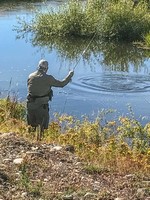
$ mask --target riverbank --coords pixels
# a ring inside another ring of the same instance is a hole
[[[23,199],[46,199],[50,200],[58,199],[79,200],[83,199],[94,200],[114,199],[119,200],[135,199],[148,200],[150,197],[150,176],[133,173],[121,173],[115,172],[113,173],[107,170],[94,171],[94,168],[90,170],[85,162],[76,155],[76,149],[69,148],[69,146],[59,146],[56,144],[32,142],[17,134],[13,133],[4,133],[0,135],[0,149],[1,147],[0,156],[1,161],[0,168],[0,198],[4,200]]]
[[[25,107],[17,101],[8,99],[0,101],[0,150],[0,198],[4,200],[23,199],[65,199],[75,200],[79,199],[106,200],[121,198],[119,200],[134,199],[148,200],[150,193],[150,124],[143,126],[133,118],[120,117],[118,121],[108,121],[102,125],[100,117],[91,122],[86,118],[82,121],[76,119],[71,116],[56,114],[56,119],[50,122],[48,130],[44,132],[44,135],[39,142],[37,139],[38,130],[29,134],[27,125],[25,119]]]

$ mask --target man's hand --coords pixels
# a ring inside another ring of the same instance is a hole
[[[69,71],[69,75],[71,78],[74,74],[74,71]]]

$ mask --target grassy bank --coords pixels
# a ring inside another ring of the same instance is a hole
[[[150,124],[143,126],[133,118],[121,117],[116,121],[108,121],[102,125],[103,118],[106,113],[103,113],[92,122],[85,118],[81,121],[72,116],[56,114],[55,119],[50,122],[48,130],[45,132],[41,141],[36,141],[36,136],[37,132],[28,133],[28,128],[26,122],[25,106],[14,99],[0,99],[0,145],[1,149],[0,156],[1,160],[0,169],[0,195],[1,199],[42,199],[48,200],[77,199],[108,200],[113,199],[117,200],[119,197],[124,200],[132,198],[134,200],[143,200],[150,196],[150,188],[149,190],[150,178]]]
[[[86,117],[81,121],[76,119],[72,116],[62,115],[56,115],[55,120],[51,121],[49,125],[49,129],[44,133],[44,137],[42,138],[42,142],[51,143],[62,145],[72,145],[75,149],[78,156],[87,163],[87,169],[93,171],[106,170],[114,172],[127,173],[144,173],[146,174],[150,172],[150,124],[143,126],[136,120],[133,117],[129,118],[125,117],[121,117],[116,121],[109,121],[102,125],[102,121],[104,113],[102,113],[91,123]],[[23,104],[21,104],[14,100],[6,99],[8,100],[0,100],[0,107],[1,111],[0,118],[0,132],[15,132],[36,142],[36,133],[27,134],[28,128],[26,124],[25,115],[25,108]]]

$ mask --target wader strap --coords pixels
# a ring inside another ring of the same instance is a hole
[[[27,99],[30,101],[34,101],[38,98],[49,97],[50,102],[51,101],[53,96],[53,90],[51,89],[49,93],[45,95],[39,96],[35,96],[37,95],[33,96],[30,94],[27,96]]]

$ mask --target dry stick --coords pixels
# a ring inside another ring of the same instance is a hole
[[[93,41],[96,35],[96,31],[95,34],[93,36],[87,46],[82,53],[76,64],[75,64],[75,66],[73,67],[73,72],[79,63],[82,55],[83,56]],[[65,107],[66,107],[66,103],[67,103],[67,96],[65,102],[64,103],[63,111],[62,112],[64,113]],[[67,93],[67,94],[69,94]],[[68,96],[68,95],[67,95]]]

